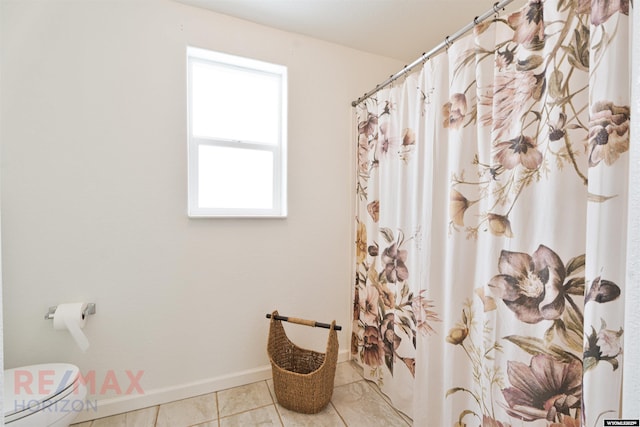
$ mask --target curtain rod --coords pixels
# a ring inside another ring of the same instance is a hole
[[[429,59],[444,48],[448,48],[452,43],[480,23],[493,15],[498,13],[515,0],[503,0],[495,3],[491,9],[479,16],[475,17],[473,21],[452,35],[445,37],[444,41],[439,44],[428,52],[422,54],[420,57],[410,64],[405,66],[402,70],[391,76],[386,80],[378,85],[372,90],[366,93],[361,97],[351,103],[352,107],[354,107],[380,90],[387,86],[400,77],[406,74],[418,65]]]

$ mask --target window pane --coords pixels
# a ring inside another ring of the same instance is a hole
[[[280,136],[280,98],[281,90],[280,83],[281,75],[243,69],[219,64],[193,61],[192,66],[192,131],[194,136],[277,144]]]
[[[200,145],[199,149],[198,178],[199,184],[198,199],[200,208],[222,208],[273,209],[273,153],[269,151]]]

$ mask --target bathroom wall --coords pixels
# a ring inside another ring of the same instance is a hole
[[[5,368],[59,360],[77,364],[95,389],[89,398],[98,400],[98,410],[81,415],[80,421],[264,378],[270,374],[265,345],[269,326],[264,314],[276,308],[282,313],[326,321],[335,319],[346,328],[340,334],[341,359],[348,357],[351,281],[353,127],[350,102],[401,67],[400,62],[165,0],[61,1],[5,0],[1,1],[1,181]],[[288,219],[191,219],[187,218],[185,78],[185,46],[191,45],[286,65],[289,70],[289,214]],[[65,331],[53,331],[52,322],[42,319],[50,305],[78,301],[96,302],[97,311],[84,328],[92,346],[83,354]],[[287,327],[296,343],[323,351],[327,332],[294,326]]]

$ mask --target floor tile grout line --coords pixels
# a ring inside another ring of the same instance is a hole
[[[330,400],[329,404],[331,405],[342,422],[345,427],[348,427],[348,425],[346,421],[340,413],[336,407],[333,402],[333,400]]]
[[[160,412],[160,405],[155,405],[156,410],[155,413],[154,424],[153,422],[154,427],[157,426],[159,414]]]
[[[277,398],[272,394],[271,389],[269,386],[268,379],[263,381],[267,384],[267,389],[271,398],[272,402],[275,404],[277,400]],[[274,391],[275,393],[275,390]]]
[[[270,396],[275,410],[280,422],[281,426],[285,427],[284,426],[284,422],[282,418],[282,414],[281,414],[277,404],[277,398],[272,394],[271,389],[269,386],[268,379],[264,381],[267,387],[268,392]]]
[[[262,409],[275,405],[272,403],[269,404],[266,404],[248,409],[238,412],[233,413],[233,414],[226,415],[217,419],[222,419],[226,419],[232,417],[250,412],[255,410]]]
[[[390,409],[394,412],[408,425],[413,425],[405,420],[405,416],[410,419],[412,418],[410,417],[399,410],[392,404],[391,398],[386,395],[375,382],[364,378],[362,379],[380,396]]]
[[[277,404],[274,403],[273,405],[275,409],[277,415],[281,425],[282,426],[284,427],[284,422],[282,418],[282,414],[281,414]]]
[[[222,426],[221,425],[220,418],[220,413],[219,396],[219,392],[215,392],[216,409],[217,423],[218,427]]]

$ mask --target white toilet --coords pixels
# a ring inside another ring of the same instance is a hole
[[[82,411],[86,409],[86,403],[85,399],[87,390],[81,378],[79,368],[71,364],[61,363],[42,364],[4,370],[4,425],[11,427],[68,427],[78,415]]]

